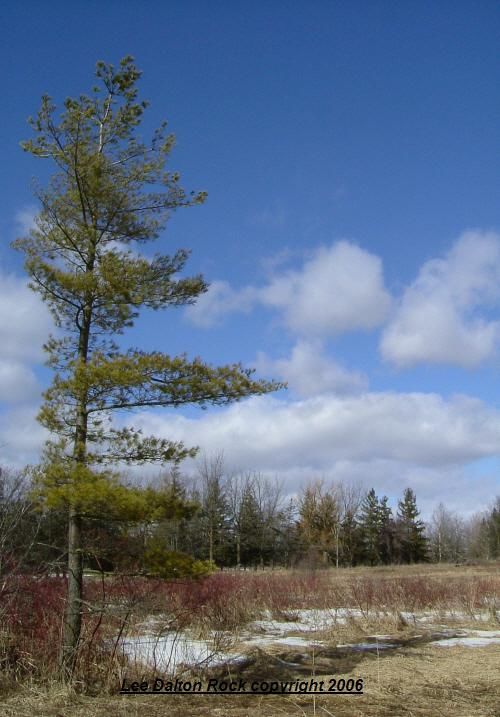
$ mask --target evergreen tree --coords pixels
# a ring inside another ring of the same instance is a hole
[[[361,512],[359,526],[361,538],[363,559],[371,565],[375,565],[381,563],[388,564],[393,561],[394,527],[394,522],[392,514],[392,510],[388,504],[388,497],[378,498],[373,488],[367,494],[361,505]]]
[[[260,544],[259,535],[262,530],[262,516],[260,512],[258,503],[252,483],[248,482],[244,487],[241,498],[239,509],[238,523],[240,559],[242,565],[257,565],[260,561]]]
[[[500,497],[497,497],[496,504],[492,510],[489,522],[490,524],[490,541],[491,553],[494,558],[500,558]]]
[[[395,526],[391,508],[388,504],[388,497],[384,496],[379,502],[379,553],[381,562],[385,564],[389,564],[393,561],[394,555]]]
[[[360,525],[355,513],[351,511],[345,513],[340,526],[341,544],[341,560],[343,565],[352,567],[363,560],[363,549]]]
[[[151,258],[140,253],[141,247],[158,238],[170,214],[179,207],[201,204],[205,198],[204,192],[187,194],[180,186],[180,175],[165,166],[174,142],[164,122],[147,145],[138,138],[136,131],[148,103],[138,100],[137,80],[141,77],[131,57],[125,57],[118,68],[99,62],[96,69],[97,83],[90,95],[66,100],[60,116],[48,95],[43,97],[40,112],[30,123],[36,137],[23,143],[24,151],[53,162],[57,168],[47,188],[36,189],[41,208],[32,231],[14,244],[25,254],[25,265],[33,288],[49,306],[59,331],[45,346],[54,377],[38,419],[56,437],[46,445],[44,470],[40,472],[40,491],[49,506],[63,505],[68,514],[68,586],[61,663],[66,676],[73,672],[81,632],[82,610],[82,533],[85,517],[109,511],[139,518],[147,511],[168,515],[171,498],[121,485],[110,467],[117,461],[132,463],[178,461],[195,452],[181,443],[145,436],[132,427],[118,428],[111,421],[111,415],[139,407],[175,407],[188,404],[221,405],[254,394],[261,394],[279,388],[275,383],[255,380],[240,364],[214,368],[197,359],[138,350],[121,351],[116,338],[133,324],[141,308],[157,309],[190,304],[208,287],[200,276],[177,278],[189,257],[186,250]]]
[[[361,535],[363,560],[374,566],[380,562],[380,548],[381,538],[380,531],[381,529],[379,500],[373,488],[367,494],[361,505],[361,511],[359,524]]]
[[[406,488],[403,495],[403,499],[398,502],[397,528],[400,550],[400,558],[402,562],[408,563],[421,562],[427,560],[427,540],[425,536],[425,525],[418,517],[420,513],[417,507],[415,494],[411,488]]]

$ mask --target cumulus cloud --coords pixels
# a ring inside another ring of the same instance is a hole
[[[279,377],[287,382],[290,389],[302,397],[307,397],[331,392],[342,395],[357,393],[367,388],[368,381],[366,376],[358,372],[348,370],[326,356],[321,342],[315,340],[309,341],[301,340],[293,347],[290,357],[276,360],[272,360],[262,352],[257,355],[256,367],[259,372]]]
[[[49,312],[37,295],[28,288],[24,280],[16,276],[0,272],[0,357],[21,360],[40,359],[42,352],[42,345],[46,338],[52,324]]]
[[[287,327],[300,336],[325,337],[348,331],[362,329],[372,329],[380,325],[386,317],[391,303],[391,298],[384,286],[381,259],[348,241],[340,241],[329,247],[319,247],[299,270],[276,273],[266,285],[260,287],[248,286],[240,290],[233,290],[227,282],[215,282],[195,306],[186,309],[187,318],[199,326],[211,326],[227,314],[235,312],[249,312],[255,305],[260,304],[280,311]]]
[[[38,462],[43,445],[49,434],[36,420],[38,409],[33,406],[18,406],[0,414],[0,430],[1,464],[19,468]]]
[[[193,324],[202,328],[209,328],[220,323],[223,318],[232,313],[249,313],[258,299],[258,290],[254,287],[248,286],[238,291],[233,289],[227,281],[213,281],[208,291],[197,299],[196,304],[187,307],[185,311],[188,318]]]
[[[311,259],[306,262],[300,271],[292,271],[274,278],[260,293],[261,300],[264,304],[281,309],[287,324],[294,332],[304,335],[328,336],[355,329],[373,329],[384,321],[391,303],[390,297],[384,286],[381,259],[347,241],[340,241],[332,246],[319,248]]]
[[[387,493],[395,502],[407,485],[416,490],[420,507],[430,514],[438,501],[444,501],[453,509],[467,511],[485,508],[498,490],[498,477],[491,470],[480,475],[468,465],[498,454],[500,447],[500,414],[474,399],[463,397],[446,400],[435,394],[366,393],[356,396],[320,396],[290,403],[271,396],[255,398],[196,419],[173,414],[141,413],[134,422],[148,432],[198,445],[208,453],[223,451],[227,466],[236,471],[254,470],[283,480],[285,492],[296,492],[309,479],[324,478],[360,484],[367,489],[373,486],[380,494]]]
[[[40,359],[42,355],[42,345],[52,325],[49,312],[38,297],[27,287],[25,282],[18,277],[0,272],[0,400],[9,401],[27,400],[34,397],[37,391],[37,382],[29,364]]]
[[[487,311],[500,300],[500,235],[489,232],[470,231],[462,235],[445,258],[431,260],[423,265],[415,281],[404,293],[392,319],[383,334],[380,347],[384,358],[400,366],[408,366],[423,362],[450,363],[465,367],[473,367],[493,356],[496,351],[500,334],[500,322],[489,317]]]
[[[209,451],[223,450],[233,464],[256,470],[286,471],[299,467],[309,467],[326,471],[342,461],[365,462],[367,471],[371,462],[383,460],[427,467],[454,466],[497,454],[500,449],[500,413],[488,408],[479,400],[463,397],[446,400],[436,394],[414,393],[401,394],[372,392],[354,396],[323,395],[296,402],[287,402],[271,396],[256,397],[222,410],[205,414],[199,419],[173,414],[140,413],[134,423],[153,433],[200,446]]]
[[[0,359],[0,401],[11,402],[30,400],[35,399],[40,392],[36,378],[32,370],[28,367],[19,362]]]

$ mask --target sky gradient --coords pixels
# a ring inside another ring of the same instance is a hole
[[[256,470],[280,478],[290,493],[310,477],[358,481],[395,501],[409,484],[426,514],[440,501],[464,514],[486,508],[499,492],[500,414],[500,246],[498,149],[500,112],[498,37],[500,9],[496,2],[256,2],[105,2],[3,3],[0,13],[3,86],[0,245],[0,441],[3,464],[20,465],[36,461],[45,435],[34,419],[48,375],[40,348],[52,327],[45,309],[25,285],[21,259],[9,243],[29,227],[37,207],[30,187],[33,176],[43,183],[54,169],[22,152],[18,143],[31,135],[25,119],[36,112],[43,92],[57,102],[90,89],[96,60],[115,62],[130,53],[144,72],[140,92],[152,102],[140,131],[145,138],[165,118],[178,139],[170,165],[181,172],[184,188],[209,191],[206,205],[176,212],[157,246],[160,251],[191,248],[190,272],[203,272],[212,289],[192,308],[145,314],[125,338],[128,345],[198,355],[215,364],[240,360],[263,375],[288,381],[289,390],[215,411],[139,412],[134,424],[213,453],[223,449],[230,470]]]

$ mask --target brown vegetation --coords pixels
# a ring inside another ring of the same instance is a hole
[[[169,714],[276,715],[323,714],[346,715],[499,715],[500,685],[498,666],[500,648],[434,647],[422,641],[385,654],[359,654],[348,659],[335,646],[384,630],[403,641],[415,633],[415,624],[401,618],[402,613],[433,611],[436,623],[452,625],[477,624],[478,614],[482,617],[481,627],[497,624],[500,601],[500,573],[496,564],[477,566],[417,566],[308,572],[221,572],[196,582],[169,582],[132,578],[87,577],[85,587],[85,621],[76,677],[73,688],[54,687],[64,585],[63,578],[17,578],[4,582],[0,594],[0,687],[4,698],[0,715],[103,715],[164,714],[168,700]],[[332,648],[309,652],[307,659],[273,650],[257,650],[246,668],[268,679],[278,675],[283,662],[302,664],[299,673],[364,677],[366,686],[364,697],[305,696],[271,697],[152,697],[126,698],[115,695],[121,679],[131,668],[116,647],[120,638],[138,631],[145,618],[157,615],[164,630],[181,630],[188,627],[200,634],[219,629],[236,637],[247,624],[264,614],[290,621],[291,633],[297,611],[306,608],[351,608],[353,618],[332,627],[321,637]]]

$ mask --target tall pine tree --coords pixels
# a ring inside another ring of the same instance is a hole
[[[72,674],[81,632],[82,610],[82,520],[88,515],[111,509],[139,515],[150,507],[156,496],[122,486],[111,469],[115,462],[178,461],[194,452],[180,443],[143,435],[132,427],[118,427],[110,420],[114,414],[139,407],[175,407],[188,404],[219,405],[279,388],[277,383],[254,380],[251,372],[238,364],[213,368],[201,360],[139,350],[122,351],[115,338],[132,326],[141,308],[159,309],[190,304],[208,287],[200,276],[178,278],[189,255],[183,248],[170,255],[145,256],[140,248],[158,238],[170,214],[179,207],[202,204],[205,193],[187,193],[181,188],[179,174],[166,166],[174,141],[163,123],[149,142],[143,144],[136,132],[148,103],[138,100],[137,80],[141,76],[131,57],[125,57],[117,68],[99,61],[96,72],[97,82],[90,94],[67,99],[60,115],[49,97],[44,95],[39,113],[31,122],[34,138],[23,143],[24,150],[55,164],[55,173],[46,188],[36,189],[41,208],[31,233],[14,244],[25,254],[25,265],[33,288],[49,306],[59,331],[56,337],[50,337],[45,346],[54,376],[38,418],[54,437],[47,445],[41,489],[49,505],[63,505],[68,512],[68,590],[61,657],[65,675]]]

